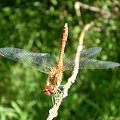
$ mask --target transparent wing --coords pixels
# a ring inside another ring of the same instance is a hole
[[[96,54],[100,52],[100,51],[103,49],[98,47],[94,47],[92,48],[86,49],[81,51],[81,58],[85,57],[88,58],[86,57],[91,57]]]
[[[83,69],[81,68],[86,69],[105,69],[112,68],[120,66],[120,64],[118,63],[107,61],[103,61],[91,59],[81,59],[80,64],[80,69]]]
[[[92,47],[94,48],[85,49],[81,51],[80,58],[87,58],[91,57],[96,54],[100,52],[102,49],[103,48],[96,47]],[[74,66],[74,62],[75,56],[76,55],[72,56],[66,59],[64,63],[64,69],[67,70],[72,70]],[[81,59],[80,60],[81,62]]]
[[[9,59],[23,63],[31,67],[35,68],[40,71],[46,73],[48,73],[52,66],[53,66],[52,59],[50,55],[46,53],[33,53],[26,50],[15,48],[0,48],[0,55]]]
[[[79,68],[82,69],[104,69],[116,67],[120,66],[120,64],[118,63],[106,61],[103,61],[91,59],[89,58],[96,54],[100,52],[101,50],[101,48],[94,47],[96,48],[90,48],[87,50],[82,50],[81,52],[79,64],[80,64]],[[75,65],[74,61],[75,57],[72,57],[68,59],[67,60],[64,64],[64,70],[71,70],[73,69]]]
[[[107,61],[102,61],[93,59],[85,58],[81,58],[79,64],[79,69],[105,69],[112,68],[120,66],[120,64],[118,63]],[[70,62],[71,65],[69,66],[68,64],[64,66],[64,70],[72,70],[73,69],[75,65],[74,61]]]

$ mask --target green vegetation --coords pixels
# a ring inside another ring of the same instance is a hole
[[[74,0],[67,1],[53,0],[48,1],[44,0],[37,1],[33,0],[28,1],[26,0],[6,0],[1,2],[0,3],[0,48],[7,47],[14,47],[28,50],[34,52],[50,53],[50,54],[58,56],[61,39],[61,35],[63,27],[65,22],[68,22],[69,26],[69,35],[66,47],[66,56],[69,56],[75,54],[77,48],[79,35],[82,29],[85,25],[91,21],[95,23],[94,25],[87,33],[84,40],[84,44],[85,48],[95,47],[102,47],[103,51],[94,58],[105,60],[120,62],[120,4],[119,0],[84,0],[83,3],[93,6],[98,7],[109,12],[111,16],[105,15],[99,12],[95,12],[81,8],[81,19],[76,14],[74,6],[75,2]],[[120,68],[113,68],[115,69],[101,70],[80,70],[79,74],[77,78],[76,82],[72,87],[69,92],[69,96],[64,100],[59,110],[59,114],[56,120],[113,120],[120,120]],[[45,120],[47,117],[49,109],[52,107],[51,97],[47,97],[47,96],[43,94],[43,87],[46,82],[47,75],[30,68],[22,64],[0,57],[0,120]],[[65,72],[63,80],[63,83],[65,83],[67,79],[71,74],[70,72]],[[83,23],[79,24],[79,19]]]

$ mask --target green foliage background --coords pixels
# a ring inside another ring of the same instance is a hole
[[[69,37],[67,42],[66,51],[66,56],[69,56],[75,54],[77,48],[79,35],[84,25],[88,23],[92,20],[96,23],[87,33],[85,37],[84,43],[84,47],[88,48],[96,46],[104,49],[96,58],[103,60],[115,61],[120,63],[120,2],[116,0],[84,0],[83,2],[89,5],[95,6],[108,11],[113,15],[108,19],[104,16],[99,13],[90,11],[89,10],[81,9],[81,18],[80,18],[83,22],[83,26],[78,25],[78,18],[76,15],[74,5],[76,0],[62,0],[64,1],[56,0],[42,0],[38,1],[34,0],[26,1],[28,0],[4,0],[0,2],[0,47],[13,47],[20,48],[35,52],[49,53],[57,56],[59,53],[59,49],[61,41],[61,35],[63,27],[65,22],[68,22],[69,26]],[[77,119],[86,120],[120,120],[120,68],[113,68],[115,69],[101,70],[80,70],[80,71],[75,84],[72,87],[69,92],[69,96],[64,100],[59,110],[59,114],[56,120],[79,120]],[[42,92],[42,90],[47,78],[47,75],[42,73],[16,62],[0,57],[0,120],[43,120],[47,118],[48,112],[52,106],[51,97],[45,96]],[[66,72],[63,79],[63,83],[65,83],[67,79],[71,74]]]

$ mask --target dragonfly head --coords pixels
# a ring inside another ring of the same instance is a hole
[[[50,96],[56,93],[55,91],[56,91],[54,86],[52,85],[45,85],[44,88],[44,94],[47,94],[45,95]]]

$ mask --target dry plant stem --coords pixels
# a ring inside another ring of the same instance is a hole
[[[76,14],[79,20],[78,20],[80,25],[83,26],[83,22],[81,18],[81,12],[80,8],[88,9],[89,10],[94,12],[98,12],[102,14],[103,16],[104,14],[106,18],[109,18],[112,14],[108,11],[100,9],[100,8],[88,5],[81,2],[76,1],[74,6],[75,8]]]
[[[82,26],[83,26],[83,22],[81,18],[81,14],[79,2],[75,2],[74,6],[77,18],[78,18],[79,25]]]
[[[75,8],[78,9],[81,7],[85,9],[87,9],[94,12],[100,12],[102,14],[109,14],[111,13],[105,10],[100,9],[100,8],[88,5],[81,2],[77,2],[79,1],[75,2]]]
[[[71,86],[75,81],[78,73],[79,67],[80,52],[83,48],[83,42],[85,34],[93,25],[95,23],[91,22],[88,24],[86,24],[81,33],[79,39],[79,43],[76,54],[75,63],[74,69],[72,73],[72,75],[68,80],[68,81],[64,86],[64,91],[63,98],[64,98],[68,95],[68,91]]]
[[[83,29],[83,30],[80,35],[79,40],[79,44],[77,49],[75,61],[75,65],[74,69],[72,73],[72,75],[68,80],[68,82],[64,85],[63,90],[63,91],[57,98],[53,107],[53,109],[52,107],[49,111],[49,114],[47,118],[47,120],[51,120],[57,116],[58,114],[58,110],[60,106],[63,99],[64,98],[68,96],[68,91],[71,86],[75,81],[78,73],[79,66],[80,52],[82,50],[83,42],[85,34],[89,29],[91,26],[92,28],[93,22],[90,22],[90,23],[86,25]]]

